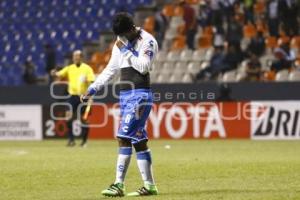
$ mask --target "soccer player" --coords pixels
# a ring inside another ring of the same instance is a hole
[[[113,76],[119,69],[121,74],[120,83],[120,100],[121,120],[119,129],[117,135],[119,146],[119,152],[116,169],[116,178],[114,183],[110,185],[108,189],[101,191],[104,196],[116,197],[125,195],[124,179],[129,165],[132,153],[132,145],[135,149],[137,157],[137,164],[145,185],[135,192],[127,194],[127,196],[131,196],[157,195],[158,191],[153,178],[151,152],[147,145],[148,138],[145,128],[145,124],[151,110],[153,99],[150,85],[149,72],[155,56],[158,50],[157,42],[153,36],[140,28],[136,27],[131,16],[126,13],[119,13],[114,17],[112,27],[114,34],[118,36],[113,48],[111,58],[107,66],[97,78],[95,82],[89,86],[87,95],[83,96],[83,100],[87,100],[103,87]]]
[[[68,82],[68,92],[70,96],[68,103],[72,106],[72,111],[67,111],[65,115],[71,119],[67,122],[68,126],[68,142],[67,146],[73,147],[75,144],[74,136],[72,130],[72,120],[76,114],[79,106],[81,102],[80,100],[80,96],[86,93],[88,86],[94,81],[95,77],[92,68],[88,65],[82,62],[82,58],[83,56],[81,50],[77,50],[73,52],[73,64],[65,67],[59,71],[53,70],[51,71],[51,75],[60,78],[67,78]],[[86,148],[86,144],[89,130],[87,122],[85,119],[81,119],[84,125],[82,128],[82,141],[81,146]],[[86,106],[82,106],[80,112],[82,116]]]

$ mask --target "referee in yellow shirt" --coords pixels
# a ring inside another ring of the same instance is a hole
[[[65,67],[59,71],[55,70],[51,71],[51,75],[60,78],[66,78],[68,82],[68,92],[70,96],[67,102],[72,106],[72,111],[67,111],[65,115],[71,117],[67,124],[69,129],[68,136],[68,142],[67,146],[74,146],[75,144],[74,136],[72,130],[72,120],[76,114],[78,108],[80,104],[80,96],[86,93],[88,86],[95,80],[95,76],[91,67],[88,65],[82,62],[83,58],[82,52],[79,50],[73,51],[73,64]],[[85,148],[87,140],[89,129],[87,125],[87,121],[83,119],[81,121],[86,124],[82,128],[82,141],[81,146]],[[83,106],[80,112],[82,118],[86,106]]]

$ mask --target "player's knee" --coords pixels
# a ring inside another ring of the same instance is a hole
[[[148,149],[147,141],[141,141],[141,142],[134,144],[134,149],[135,147],[136,152],[145,151]]]
[[[119,147],[131,147],[132,145],[130,140],[128,139],[122,138],[118,138]]]

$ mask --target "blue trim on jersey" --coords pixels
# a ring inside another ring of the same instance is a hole
[[[150,162],[151,164],[152,162],[151,155],[150,151],[145,151],[143,152],[138,152],[136,153],[138,161],[139,160],[146,160]]]
[[[132,153],[132,147],[120,147],[119,150],[119,154],[126,155],[131,155]]]
[[[88,89],[88,95],[91,96],[96,94],[97,90],[95,88],[91,87],[89,88]]]
[[[151,92],[151,89],[146,89],[140,88],[138,89],[126,90],[122,90],[120,91],[120,95],[125,95],[134,93],[145,92]]]

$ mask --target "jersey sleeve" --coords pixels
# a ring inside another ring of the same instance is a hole
[[[152,39],[148,38],[150,39],[146,39],[143,43],[140,51],[138,52],[127,51],[125,57],[128,61],[128,62],[134,69],[138,71],[142,74],[144,74],[148,73],[151,69],[152,64],[156,55],[158,50],[158,46],[156,41],[154,40],[156,39]]]
[[[115,44],[112,50],[112,54],[108,64],[107,65],[100,75],[98,76],[93,84],[91,84],[89,88],[95,89],[96,91],[100,90],[103,86],[109,82],[117,72],[119,69],[119,51],[116,45],[117,44]]]
[[[58,76],[63,78],[67,76],[69,70],[69,66],[67,66],[65,67],[59,71],[57,73]]]
[[[95,76],[92,68],[89,66],[87,72],[87,80],[88,82],[92,82],[95,81]]]

